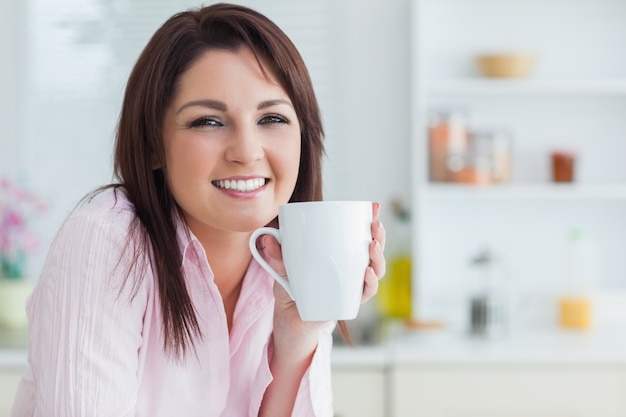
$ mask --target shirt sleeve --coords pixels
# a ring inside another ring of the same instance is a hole
[[[334,321],[320,331],[319,342],[313,357],[311,364],[302,379],[291,416],[298,417],[333,417],[331,377],[331,369],[332,333],[335,326]]]
[[[29,368],[22,384],[31,385],[32,397],[32,417],[72,417],[76,416],[109,417],[133,416],[137,394],[138,351],[141,345],[143,321],[146,304],[145,282],[138,287],[138,292],[134,293],[134,276],[128,276],[129,257],[134,251],[125,244],[129,231],[120,229],[104,219],[81,216],[67,219],[52,243],[37,286],[29,302],[30,329],[29,342]]]

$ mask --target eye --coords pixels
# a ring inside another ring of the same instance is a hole
[[[268,125],[289,124],[289,122],[285,117],[277,115],[266,115],[260,119],[258,123],[261,125]]]
[[[223,123],[212,117],[204,116],[199,118],[198,118],[189,123],[188,127],[192,128],[197,127],[222,127]]]

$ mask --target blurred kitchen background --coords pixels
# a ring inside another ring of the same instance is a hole
[[[626,416],[626,149],[626,0],[250,0],[237,2],[257,9],[276,21],[292,39],[307,62],[321,105],[326,130],[325,199],[366,199],[383,203],[382,219],[388,231],[388,273],[375,300],[363,306],[359,318],[349,324],[357,347],[337,346],[333,362],[337,416],[511,417],[516,416]],[[34,282],[47,244],[65,216],[85,193],[111,180],[111,160],[114,131],[125,82],[135,60],[152,33],[172,13],[199,4],[188,0],[4,0],[0,6],[0,176],[30,189],[46,201],[49,209],[34,222],[43,249],[29,258],[28,274]],[[7,341],[0,351],[0,392],[12,392],[25,358],[23,348]]]

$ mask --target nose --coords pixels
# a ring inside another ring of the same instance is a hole
[[[240,128],[235,130],[235,131],[231,138],[229,145],[226,150],[225,156],[228,161],[238,163],[244,165],[248,165],[262,159],[264,155],[264,151],[259,133],[250,128]]]

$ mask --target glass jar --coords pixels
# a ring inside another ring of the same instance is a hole
[[[551,153],[552,171],[552,178],[554,182],[574,182],[575,164],[576,157],[573,151],[555,151]]]
[[[429,173],[430,181],[437,182],[441,182],[454,181],[456,174],[460,172],[465,168],[469,142],[469,134],[466,113],[455,110],[451,111],[431,112],[429,120],[428,134],[429,148]]]

